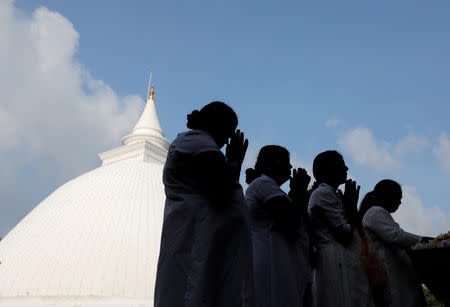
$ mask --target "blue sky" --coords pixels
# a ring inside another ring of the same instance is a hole
[[[159,117],[167,138],[171,139],[185,129],[185,114],[213,100],[225,100],[238,112],[241,127],[251,142],[246,166],[250,166],[260,146],[271,143],[284,145],[291,151],[297,165],[309,168],[315,155],[325,149],[336,149],[342,152],[352,175],[362,186],[363,195],[381,178],[391,178],[400,181],[407,193],[399,220],[407,229],[432,235],[450,230],[450,86],[450,18],[450,3],[446,1],[371,1],[317,1],[313,3],[294,1],[131,1],[44,1],[19,0],[3,2],[0,6],[3,23],[0,29],[0,41],[9,52],[0,52],[0,61],[9,67],[0,76],[0,88],[8,98],[0,102],[0,118],[5,118],[2,140],[5,145],[0,152],[0,162],[9,166],[0,185],[3,214],[0,220],[0,234],[4,234],[28,212],[61,184],[100,164],[96,154],[120,145],[121,138],[134,126],[143,107],[149,71],[153,71]],[[76,108],[78,104],[90,106],[88,114]],[[22,129],[22,121],[30,124]]]

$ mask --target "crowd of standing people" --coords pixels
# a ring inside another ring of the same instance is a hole
[[[347,179],[348,168],[341,154],[336,151],[324,151],[315,157],[313,165],[314,184],[309,189],[311,178],[303,168],[292,169],[289,151],[282,146],[268,145],[261,148],[254,167],[246,170],[246,181],[249,185],[244,194],[239,178],[248,143],[238,126],[238,117],[228,105],[215,101],[187,115],[187,131],[180,133],[170,145],[163,173],[166,200],[155,291],[155,307],[242,307],[327,307],[400,306],[404,307],[425,306],[422,290],[405,249],[428,238],[404,232],[390,215],[398,209],[402,196],[401,186],[393,180],[382,180],[364,197],[358,210],[359,188],[355,181]],[[289,193],[284,192],[280,187],[289,180]],[[346,187],[343,193],[339,188],[343,183]],[[220,150],[226,145],[225,154]]]

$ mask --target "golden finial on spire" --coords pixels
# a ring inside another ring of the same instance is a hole
[[[154,98],[154,86],[152,85],[151,87],[149,99],[153,100]]]

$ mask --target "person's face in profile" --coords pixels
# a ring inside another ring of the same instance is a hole
[[[347,174],[348,168],[345,163],[345,162],[342,157],[339,157],[336,162],[336,167],[335,172],[336,174],[336,178],[339,184],[344,184],[347,179]]]
[[[276,166],[274,174],[275,176],[274,180],[280,185],[284,184],[286,181],[290,179],[291,175],[292,164],[291,166],[289,155],[284,155],[279,157],[276,161]]]
[[[218,131],[214,137],[215,141],[219,148],[221,148],[226,144],[228,144],[230,139],[235,132],[237,127],[235,126],[227,126],[229,127],[224,127]]]
[[[386,202],[387,202],[386,204],[387,210],[391,213],[393,213],[397,211],[401,203],[402,195],[402,191],[400,190],[401,191],[396,191],[392,193],[391,194]]]

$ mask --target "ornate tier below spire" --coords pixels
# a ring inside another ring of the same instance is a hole
[[[154,88],[153,85],[142,115],[130,134],[124,137],[122,141],[123,146],[104,153],[99,154],[99,156],[102,160],[104,165],[126,160],[138,160],[148,162],[153,162],[164,163],[169,146],[169,142],[164,136],[157,114],[154,98]]]

